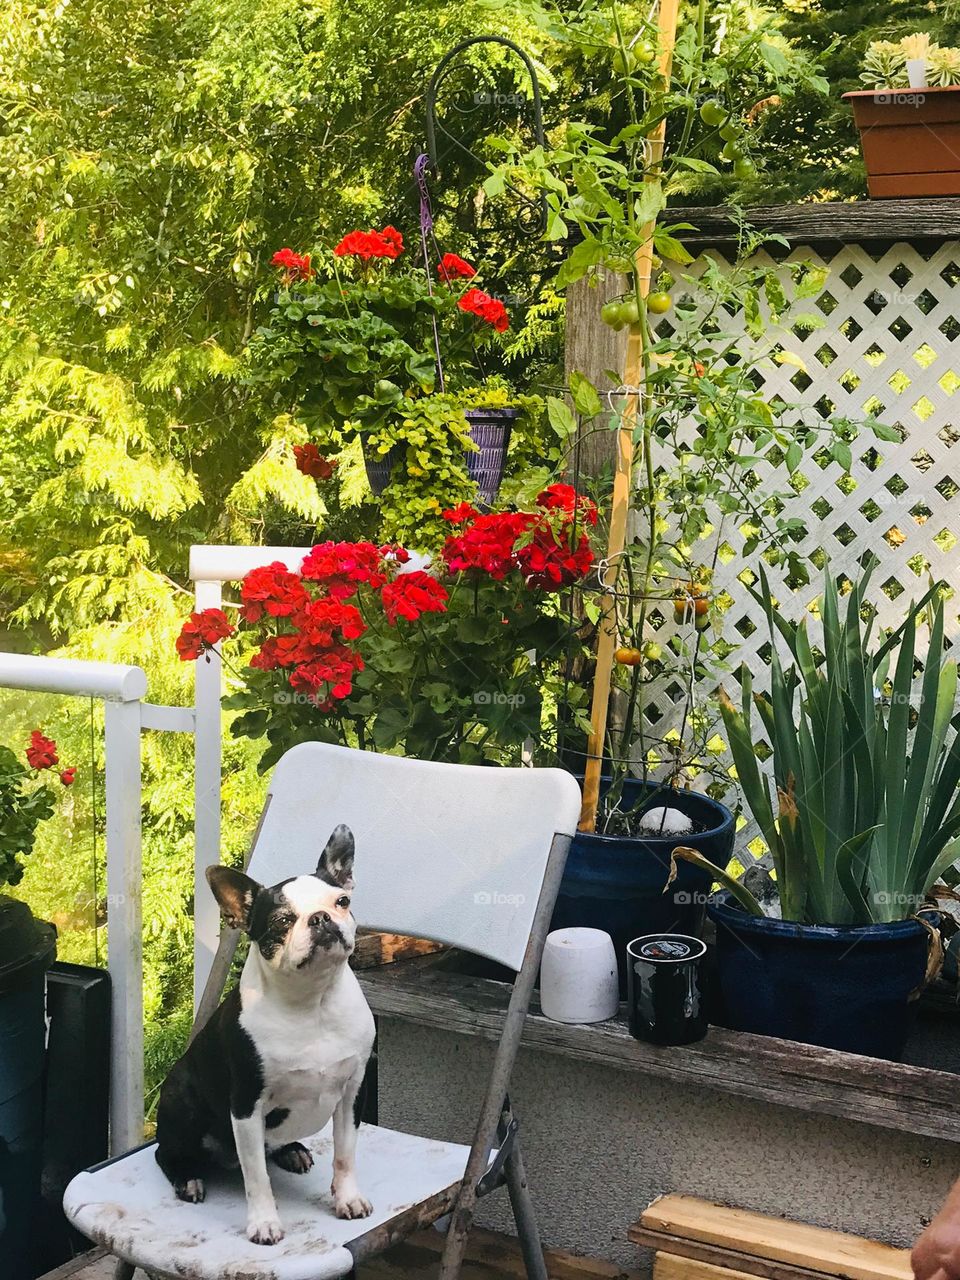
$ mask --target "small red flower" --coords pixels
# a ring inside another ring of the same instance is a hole
[[[537,505],[546,510],[560,511],[571,516],[577,515],[585,523],[595,527],[598,517],[598,511],[595,503],[587,497],[578,494],[574,487],[566,484],[558,483],[549,486],[537,496]]]
[[[404,250],[402,235],[395,227],[387,226],[380,232],[372,230],[364,231],[356,230],[346,234],[334,248],[334,255],[339,257],[348,256],[358,258],[365,262],[377,258],[396,259]]]
[[[451,253],[445,253],[438,266],[437,271],[439,278],[445,282],[450,283],[458,279],[472,279],[477,273],[473,266],[455,254]]]
[[[72,785],[75,779],[76,770],[75,766],[61,771],[59,776],[62,785],[67,786]]]
[[[470,503],[463,501],[455,508],[442,512],[442,519],[450,523],[460,524],[477,517],[479,513]]]
[[[36,770],[52,768],[59,763],[58,751],[55,741],[45,736],[40,729],[35,729],[31,734],[30,742],[25,753],[28,764]]]
[[[306,476],[325,480],[330,478],[338,464],[337,459],[329,460],[322,455],[316,445],[312,443],[292,446],[297,469]]]
[[[215,608],[208,608],[200,612],[194,612],[184,623],[176,642],[176,649],[182,661],[195,660],[221,640],[234,634],[234,628],[221,609]]]
[[[415,622],[422,614],[432,612],[445,612],[448,595],[446,588],[436,579],[422,570],[416,570],[397,577],[394,581],[384,585],[381,592],[381,598],[388,623],[394,627],[400,617]]]
[[[505,332],[509,327],[509,316],[503,303],[478,288],[471,288],[459,299],[458,304],[459,309],[467,313],[476,315],[486,323],[490,324],[499,332]]]
[[[302,255],[297,253],[289,247],[284,247],[273,255],[270,263],[284,270],[289,281],[308,280],[315,274],[311,266],[311,255]]]
[[[371,543],[327,542],[313,547],[302,563],[300,573],[303,580],[320,582],[334,599],[345,599],[355,594],[359,585],[366,583],[373,589],[379,589],[387,579],[383,564],[383,555],[380,548]]]

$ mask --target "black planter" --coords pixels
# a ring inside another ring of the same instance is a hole
[[[470,437],[479,447],[479,452],[470,451],[466,455],[466,467],[469,478],[477,485],[479,498],[489,506],[495,501],[503,475],[513,426],[521,411],[515,407],[466,409],[465,415],[470,427]]]
[[[388,453],[371,458],[367,452],[365,443],[363,449],[365,470],[370,488],[374,496],[381,496],[390,481],[393,468],[402,458],[405,447],[401,442],[392,447]]]
[[[874,1057],[899,1060],[909,1033],[913,1008],[909,998],[924,982],[930,934],[916,919],[854,927],[811,926],[749,915],[724,891],[707,907],[716,927],[717,957],[724,1023],[733,1029],[814,1044]]]
[[[24,903],[0,895],[0,1256],[4,1280],[30,1280],[33,1275],[34,1236],[40,1207],[43,1126],[43,1076],[45,1045],[45,975],[56,954],[54,926],[37,921]]]
[[[659,792],[656,803],[672,807],[688,815],[701,830],[688,836],[625,837],[579,832],[572,842],[550,928],[581,926],[602,929],[612,936],[617,953],[622,995],[626,990],[626,947],[629,942],[642,935],[666,932],[700,936],[712,880],[711,874],[685,862],[678,862],[677,878],[665,893],[672,850],[681,844],[695,849],[718,866],[725,869],[733,850],[735,817],[721,804],[698,792],[673,790],[630,778],[625,784],[623,797],[625,808]],[[602,795],[610,785],[608,781],[600,786]]]

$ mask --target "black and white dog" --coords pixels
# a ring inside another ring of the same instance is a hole
[[[227,924],[250,935],[250,947],[238,987],[233,989],[171,1070],[161,1089],[157,1123],[157,1161],[180,1199],[198,1203],[205,1197],[203,1174],[212,1158],[241,1167],[246,1195],[249,1240],[272,1245],[284,1237],[267,1169],[267,1156],[285,1170],[302,1174],[313,1166],[312,1155],[298,1140],[319,1131],[333,1116],[334,1155],[332,1193],[338,1218],[363,1218],[373,1210],[358,1188],[355,1170],[356,1128],[355,1105],[375,1036],[373,1017],[347,960],[355,945],[355,922],[350,910],[355,838],[343,824],[334,830],[313,875],[301,875],[266,889],[242,872],[219,866],[208,868],[207,877]]]

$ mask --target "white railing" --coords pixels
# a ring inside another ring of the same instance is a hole
[[[141,887],[141,728],[162,727],[192,728],[192,711],[152,707],[142,701],[147,689],[146,675],[140,667],[5,653],[0,653],[0,687],[103,700],[105,712],[105,768],[108,923],[108,959],[112,997],[110,1123],[110,1148],[116,1154],[142,1142],[144,1103]]]

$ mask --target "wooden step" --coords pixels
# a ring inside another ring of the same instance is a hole
[[[785,1280],[799,1276],[830,1276],[845,1280],[912,1280],[909,1251],[847,1234],[680,1195],[666,1195],[653,1202],[628,1230],[628,1239],[664,1253],[775,1280]]]

